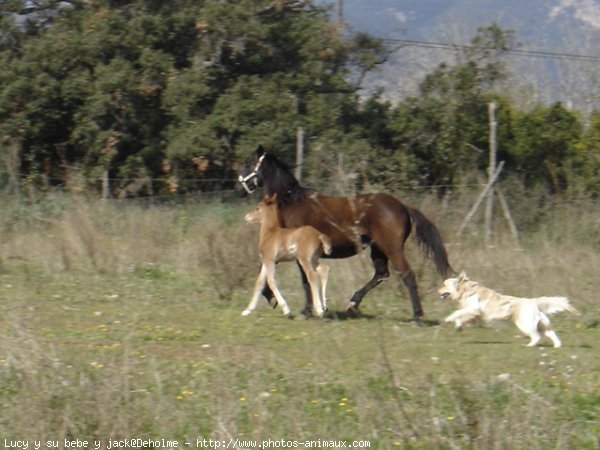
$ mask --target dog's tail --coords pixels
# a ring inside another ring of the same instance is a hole
[[[578,315],[580,314],[570,303],[568,298],[564,297],[541,297],[536,299],[536,302],[540,310],[546,314],[549,315],[565,311],[567,311],[573,314]]]

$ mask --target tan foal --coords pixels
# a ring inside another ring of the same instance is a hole
[[[322,318],[326,305],[326,298],[325,293],[329,270],[327,265],[319,264],[319,258],[324,254],[331,254],[331,240],[312,226],[303,226],[296,228],[280,228],[276,200],[276,196],[266,198],[258,204],[256,208],[245,216],[246,223],[261,223],[260,232],[259,251],[262,262],[262,266],[255,285],[253,296],[248,306],[241,314],[245,316],[249,315],[256,307],[266,282],[275,295],[278,304],[282,309],[284,315],[289,315],[290,310],[285,300],[277,287],[275,280],[275,264],[281,261],[298,261],[304,271],[311,289],[313,305],[313,313]],[[319,283],[321,288],[319,293]]]

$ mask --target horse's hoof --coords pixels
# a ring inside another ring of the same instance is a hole
[[[306,315],[306,314],[303,310],[300,314],[294,317],[295,320],[303,321],[307,320],[310,316]]]
[[[252,312],[249,310],[245,310],[240,314],[243,316],[247,316]]]
[[[346,310],[347,313],[349,317],[353,317],[357,318],[362,317],[362,314],[358,307],[354,305],[349,305]]]

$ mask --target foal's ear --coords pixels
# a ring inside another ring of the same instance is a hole
[[[259,145],[255,151],[256,157],[259,158],[265,154],[266,152],[262,145]]]
[[[268,205],[276,203],[277,195],[277,193],[272,194],[274,195],[269,196],[267,193],[264,197],[264,203]]]

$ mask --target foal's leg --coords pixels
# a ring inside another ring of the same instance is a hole
[[[358,313],[358,309],[362,300],[365,295],[385,279],[389,277],[388,262],[388,258],[374,243],[371,247],[371,257],[375,272],[372,279],[364,286],[353,294],[353,295],[347,306],[347,311],[352,311]]]
[[[277,302],[272,291],[266,282],[265,285],[262,290],[262,295],[272,308],[276,308],[277,306]]]
[[[283,314],[287,316],[291,313],[287,303],[278,289],[276,284],[274,275],[275,273],[275,263],[267,263],[267,282],[274,294],[278,304],[281,306]]]
[[[296,262],[300,272],[302,285],[305,295],[305,307],[302,309],[301,314],[308,317],[312,315],[312,297],[307,277],[303,268],[298,259]]]
[[[316,269],[319,276],[321,289],[321,298],[323,310],[327,311],[326,289],[330,267],[324,264],[319,264]]]
[[[242,313],[243,317],[249,315],[256,307],[260,297],[261,293],[266,285],[267,271],[266,265],[262,263],[260,272],[255,284],[254,292],[251,300],[246,309]]]
[[[306,258],[301,258],[299,262],[303,269],[307,277],[311,290],[312,297],[313,303],[312,301],[313,312],[319,317],[323,317],[323,309],[321,300],[319,292],[319,277],[316,270],[313,266],[313,262]]]

